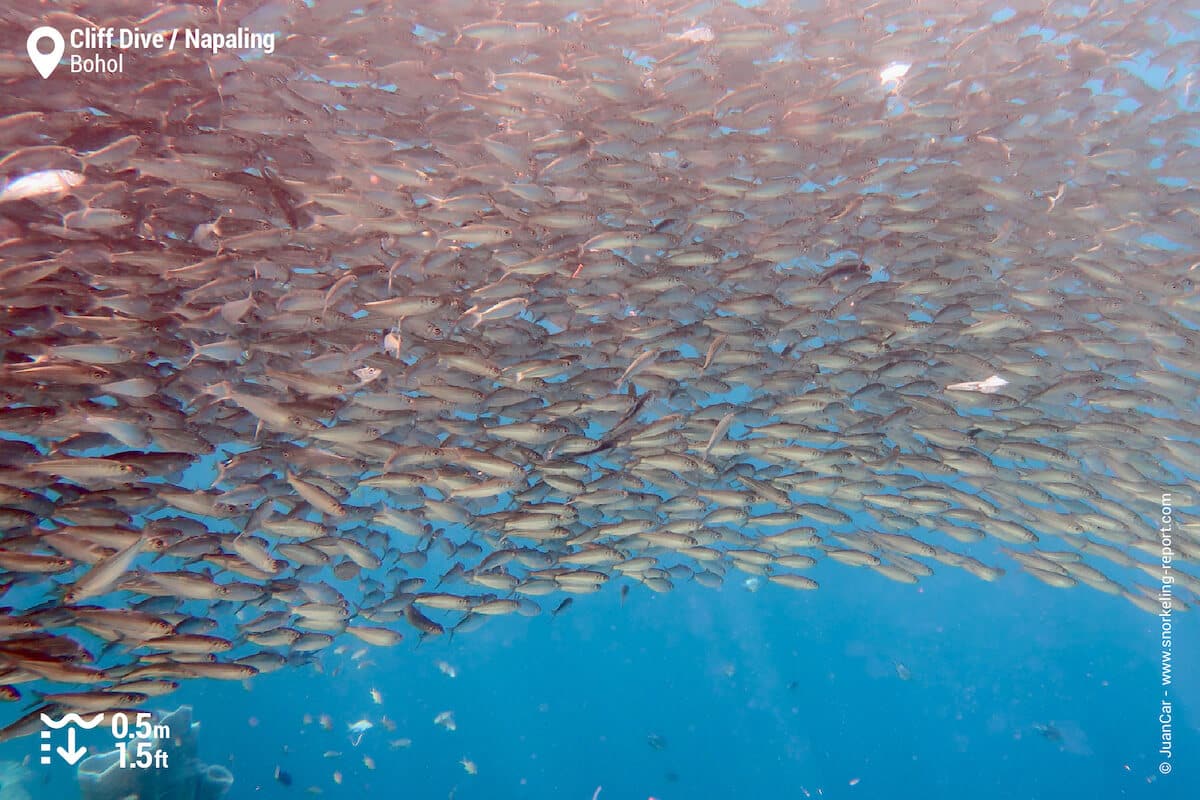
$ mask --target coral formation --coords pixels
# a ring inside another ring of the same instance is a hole
[[[21,763],[13,761],[2,761],[0,765],[0,800],[30,800],[30,794],[23,784],[30,776],[30,770]]]
[[[160,750],[167,752],[167,767],[121,768],[120,751],[116,749],[85,758],[77,767],[81,800],[119,800],[133,795],[142,800],[219,800],[225,796],[233,782],[233,775],[222,766],[202,764],[197,758],[198,724],[191,721],[191,707],[184,705],[154,723],[168,726],[170,738],[152,739],[151,751]]]

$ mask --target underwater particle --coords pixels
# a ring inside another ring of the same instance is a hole
[[[372,757],[368,755],[363,755],[363,764],[367,769],[374,770],[376,766],[375,762]]]
[[[433,721],[435,725],[441,725],[448,731],[455,731],[457,727],[452,711],[443,711],[436,715]]]
[[[752,592],[757,592],[761,587],[761,580],[757,577],[750,577],[745,580],[743,584],[747,591]]]
[[[277,765],[274,771],[274,779],[281,784],[285,786],[291,786],[293,782],[291,775],[287,772],[281,769],[281,767]]]
[[[1052,723],[1035,723],[1033,727],[1035,731],[1048,740],[1054,742],[1063,742],[1063,733]]]
[[[652,733],[647,736],[647,742],[654,750],[661,751],[665,749],[667,745],[665,738],[660,735]]]
[[[476,763],[464,756],[459,762],[462,766],[465,772],[470,775],[476,775],[478,771]]]
[[[445,661],[438,661],[437,664],[438,669],[445,675],[450,678],[456,678],[458,673],[456,668],[452,665]]]
[[[383,701],[381,693],[375,688],[371,688],[369,693],[373,702],[378,705],[381,705]]]
[[[900,662],[895,662],[895,669],[898,677],[902,680],[907,681],[911,679],[912,675],[910,670],[907,666]]]

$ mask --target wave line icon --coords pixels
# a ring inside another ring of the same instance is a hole
[[[45,713],[40,715],[44,724],[53,729],[60,729],[69,724],[74,724],[84,729],[91,729],[97,726],[104,717],[104,713],[97,713],[93,719],[89,722],[85,722],[81,716],[74,712],[69,712],[56,722]]]

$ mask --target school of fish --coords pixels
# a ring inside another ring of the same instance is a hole
[[[466,633],[498,615],[562,613],[575,595],[760,580],[803,591],[862,572],[915,584],[943,566],[1002,583],[1018,569],[1056,588],[1085,584],[1158,614],[1162,496],[1187,509],[1200,462],[1197,91],[1186,65],[1200,62],[1196,18],[1181,4],[818,2],[493,3],[261,2],[173,5],[98,0],[0,11],[0,294],[0,487],[3,696],[20,699],[23,683],[50,688],[0,739],[38,731],[38,714],[132,709],[192,678],[242,679],[307,660],[330,648]],[[121,75],[36,74],[25,55],[25,36],[36,26],[277,32],[273,52],[126,51]],[[1175,610],[1196,602],[1200,533],[1174,528]]]

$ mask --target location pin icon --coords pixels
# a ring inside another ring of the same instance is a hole
[[[47,26],[43,26],[32,31],[27,40],[27,52],[33,64],[44,79],[48,78],[58,65],[65,50],[65,42],[63,36],[54,28]],[[49,40],[52,44],[52,50],[48,53],[39,52],[39,44],[44,40]]]

